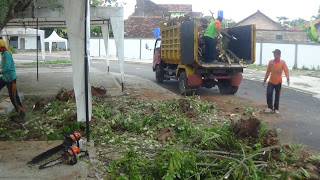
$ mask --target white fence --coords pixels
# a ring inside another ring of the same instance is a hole
[[[156,39],[150,39],[125,39],[124,42],[124,56],[125,58],[136,59],[142,59],[148,60],[153,59],[153,49]],[[90,42],[90,55],[98,57],[102,56],[106,56],[106,53],[103,39],[91,39]],[[116,48],[114,39],[109,39],[109,53],[110,57],[117,57]],[[149,49],[146,49],[146,44],[148,44]]]
[[[303,67],[311,69],[313,68],[320,69],[320,44],[308,43],[310,44],[286,43],[282,43],[256,42],[256,60],[254,64],[267,65],[270,60],[274,58],[272,51],[275,49],[280,49],[282,52],[281,59],[285,60],[289,68],[297,67],[298,68],[303,68]],[[153,59],[153,50],[154,44],[156,39],[127,39],[127,37],[124,41],[124,58],[147,60]],[[97,57],[102,56],[106,56],[105,48],[104,44],[103,39],[91,39],[90,41],[91,45],[90,46],[91,56],[95,56]],[[116,49],[114,39],[109,39],[109,45],[110,57],[116,57]],[[148,43],[149,50],[145,48]]]
[[[272,51],[275,49],[280,49],[282,53],[281,55],[281,59],[285,60],[288,67],[289,68],[297,67],[298,68],[305,68],[314,69],[312,68],[319,69],[320,67],[320,44],[308,43],[310,44],[298,44],[282,43],[284,44],[276,43],[272,43],[258,42],[260,43],[256,43],[256,59],[255,64],[266,65],[268,64],[269,60],[274,59]]]

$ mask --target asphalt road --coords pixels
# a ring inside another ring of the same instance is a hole
[[[320,133],[320,118],[319,114],[320,100],[308,94],[283,87],[280,102],[280,108],[281,116],[280,116],[269,124],[274,127],[281,129],[282,138],[284,138],[289,141],[313,147],[316,152],[320,153],[320,145],[319,141]],[[261,82],[244,79],[241,84],[238,91],[235,96],[247,99],[261,104],[266,102],[265,89],[261,84]],[[151,64],[130,62],[125,62],[125,74],[133,75],[149,79],[155,83],[155,76]],[[174,81],[168,81],[162,84],[162,86],[176,93],[179,93],[178,86],[178,82],[173,80]],[[108,69],[105,61],[100,60],[92,62],[91,67],[103,70]],[[200,88],[198,92],[199,94],[208,93],[219,94],[219,90],[215,87],[211,89]],[[110,72],[114,72],[119,73],[119,65],[117,61],[110,61]]]

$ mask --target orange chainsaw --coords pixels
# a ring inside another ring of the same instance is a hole
[[[80,150],[78,146],[74,146],[74,145],[65,149],[63,154],[58,158],[54,160],[39,166],[39,169],[42,169],[54,166],[55,165],[62,163],[66,164],[73,165],[77,163],[77,158],[80,157],[84,157],[89,156],[87,151],[84,151]]]
[[[65,151],[76,144],[76,146],[74,146],[79,148],[77,149],[81,149],[84,141],[83,140],[81,133],[77,132],[73,133],[65,133],[65,139],[62,144],[59,145],[40,154],[32,159],[28,164],[35,164],[50,157],[55,154],[63,150]]]

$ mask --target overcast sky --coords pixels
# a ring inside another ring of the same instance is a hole
[[[285,0],[222,0],[218,1],[214,0],[151,0],[158,4],[193,4],[193,11],[201,12],[206,15],[210,15],[210,10],[214,13],[216,18],[218,10],[223,10],[224,18],[231,19],[235,20],[237,22],[249,16],[259,10],[266,15],[277,22],[277,17],[284,16],[292,20],[299,18],[309,20],[313,15],[317,15],[320,4],[320,0],[307,0],[303,1]],[[118,0],[119,2],[123,1],[127,3],[124,7],[124,14],[126,18],[134,12],[134,7],[136,3],[136,0]]]

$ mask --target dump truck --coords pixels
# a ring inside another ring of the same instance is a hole
[[[160,28],[161,36],[155,41],[153,63],[152,67],[155,74],[157,83],[163,83],[164,81],[174,79],[179,81],[179,90],[182,95],[193,95],[199,87],[211,88],[217,86],[221,94],[235,94],[242,80],[243,69],[247,67],[255,61],[255,56],[256,30],[255,25],[251,25],[222,29],[222,35],[217,46],[219,57],[214,61],[209,63],[203,61],[204,42],[200,34],[200,29],[204,29],[202,24],[197,20],[192,20],[176,25],[168,25],[164,23],[160,23]]]

